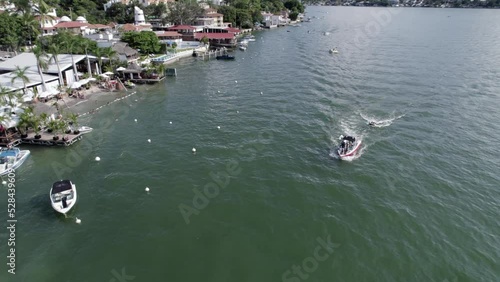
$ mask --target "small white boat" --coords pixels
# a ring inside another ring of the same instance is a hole
[[[354,156],[360,147],[362,142],[354,137],[350,136],[345,136],[341,135],[339,139],[341,140],[341,142],[337,150],[337,152],[341,160],[342,159]]]
[[[76,186],[69,180],[62,180],[54,183],[50,191],[50,198],[53,209],[60,213],[65,214],[70,211],[72,207],[76,204],[77,198]]]
[[[93,128],[86,126],[80,126],[78,129],[78,131],[82,134],[88,133],[92,131],[93,129]]]
[[[245,51],[246,51],[247,47],[243,45],[240,45],[239,48],[240,50]]]
[[[331,49],[328,51],[332,54],[337,54],[338,52],[339,51],[335,48]]]
[[[10,149],[2,149],[0,152],[0,176],[7,174],[8,174],[11,169],[14,170],[21,166],[30,154],[30,150],[21,150],[18,148],[12,148]]]

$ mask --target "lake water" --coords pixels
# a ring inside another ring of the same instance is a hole
[[[136,94],[102,108],[99,112],[81,119],[95,130],[70,148],[29,148],[33,154],[16,173],[16,276],[6,273],[7,229],[0,232],[2,267],[0,281],[69,281],[73,282],[120,281],[291,281],[498,281],[500,274],[500,148],[493,143],[500,139],[500,36],[500,10],[394,8],[308,7],[307,11],[313,22],[256,33],[246,52],[235,51],[236,61],[202,61],[189,58],[176,63],[178,76],[160,84],[137,87]],[[51,184],[61,178],[71,179],[77,185],[79,201],[67,219],[56,214],[51,208],[48,195]],[[363,147],[357,157],[342,162],[334,154],[339,134],[352,134],[362,139]],[[102,95],[101,104],[112,100],[114,93]],[[380,127],[367,127],[368,120],[380,121]],[[6,208],[1,208],[1,220],[7,219]],[[328,50],[337,46],[339,54],[329,54]]]

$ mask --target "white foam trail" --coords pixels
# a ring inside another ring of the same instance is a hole
[[[394,121],[403,117],[407,114],[405,113],[399,115],[395,115],[393,112],[388,119],[379,119],[375,117],[366,115],[362,113],[360,113],[360,115],[363,119],[369,123],[372,122],[374,123],[373,127],[386,127],[391,125]]]

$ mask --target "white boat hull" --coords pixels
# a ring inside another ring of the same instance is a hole
[[[30,151],[28,150],[21,150],[17,159],[15,163],[14,161],[14,164],[10,166],[6,164],[1,168],[0,175],[1,176],[8,174],[11,169],[14,170],[21,166],[28,157],[30,155]]]
[[[354,156],[359,149],[360,149],[362,142],[360,141],[356,141],[354,145],[351,150],[348,151],[344,153],[342,153],[340,148],[336,150],[339,156],[341,160],[342,159]]]
[[[86,126],[80,126],[78,129],[80,132],[81,133],[83,134],[91,132],[93,129],[93,128]]]
[[[50,191],[50,196],[52,208],[56,211],[62,214],[66,214],[67,213],[73,208],[77,201],[77,196],[76,187],[73,183],[71,191],[72,198],[71,199],[67,201],[67,207],[63,207],[62,201],[56,201],[54,200],[54,196],[52,194],[52,188]]]

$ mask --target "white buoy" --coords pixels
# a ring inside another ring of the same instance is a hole
[[[236,81],[235,79],[235,83],[238,83],[237,79]]]
[[[137,122],[137,119],[134,119],[135,122]]]
[[[150,190],[147,186],[145,189],[146,192],[149,192]]]
[[[81,224],[81,220],[78,218],[77,217],[75,221],[77,224]]]
[[[95,160],[96,161],[100,161],[100,157],[96,157]]]
[[[193,147],[192,150],[193,153],[196,153],[196,148]]]
[[[146,140],[150,143],[151,143],[151,139]]]
[[[135,99],[135,103],[136,102],[139,100]]]
[[[170,121],[170,124],[172,124],[172,121]]]
[[[260,94],[263,95],[263,92],[261,90]]]
[[[5,185],[8,183],[4,180],[3,182],[2,180],[2,184]]]
[[[216,126],[218,127],[216,128],[220,130],[221,127],[220,126]]]
[[[239,111],[236,112],[239,113]]]
[[[219,89],[217,92],[220,93]]]

